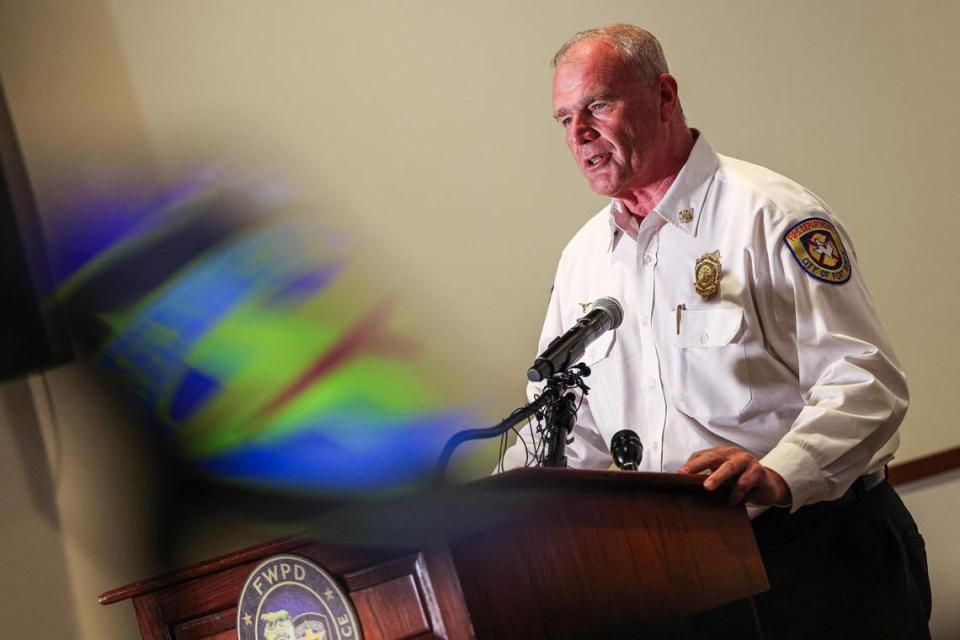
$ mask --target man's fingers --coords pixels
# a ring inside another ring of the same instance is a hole
[[[711,453],[715,452],[715,448],[705,449],[699,450],[695,452],[690,455],[687,462],[689,462],[705,454]]]
[[[704,450],[691,455],[687,462],[678,469],[678,473],[689,473],[694,474],[709,469],[717,468],[727,458],[715,450]]]
[[[758,464],[750,466],[742,473],[731,491],[729,498],[729,504],[734,505],[739,504],[754,488],[759,486],[765,478],[765,472],[762,466]]]
[[[778,501],[781,494],[787,495],[789,488],[779,488],[769,478],[766,470],[755,456],[741,449],[734,447],[714,447],[693,453],[684,464],[678,469],[678,473],[695,474],[703,471],[711,470],[703,484],[704,488],[711,491],[734,479],[729,497],[730,504],[735,505],[747,499],[758,504],[771,504]],[[780,484],[786,486],[781,479]]]
[[[709,490],[713,490],[728,480],[741,474],[746,466],[748,462],[739,456],[726,461],[714,470],[704,483],[704,487]]]

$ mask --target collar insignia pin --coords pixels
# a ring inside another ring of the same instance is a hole
[[[582,314],[586,314],[592,304],[591,302],[586,302],[588,303],[579,303],[581,310]]]
[[[693,213],[692,209],[683,209],[679,214],[679,218],[681,222],[687,224],[693,221]]]
[[[709,300],[714,297],[719,290],[721,273],[720,252],[718,250],[713,252],[705,254],[696,260],[695,271],[695,291],[705,300]]]

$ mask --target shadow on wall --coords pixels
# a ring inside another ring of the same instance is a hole
[[[3,569],[6,580],[1,594],[8,611],[37,611],[38,597],[42,594],[45,623],[59,629],[75,629],[76,617],[68,576],[68,569],[62,542],[54,479],[29,383],[22,378],[0,383],[0,451],[6,452],[0,465],[0,509],[2,513]],[[31,615],[7,616],[4,625],[4,634],[27,637],[35,631],[36,621]]]
[[[55,483],[30,385],[26,378],[22,378],[4,383],[0,388],[0,405],[5,416],[3,426],[9,429],[9,437],[14,444],[14,459],[19,461],[25,471],[23,479],[32,510],[39,516],[54,530],[59,529],[59,518],[55,495]]]

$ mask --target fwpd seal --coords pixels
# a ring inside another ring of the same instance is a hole
[[[353,640],[363,638],[351,602],[330,576],[316,564],[302,557],[291,555],[278,555],[263,561],[250,574],[240,596],[237,613],[237,640]]]

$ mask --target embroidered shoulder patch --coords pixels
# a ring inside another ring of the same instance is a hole
[[[837,231],[833,224],[825,219],[812,217],[803,220],[792,227],[785,235],[784,242],[800,266],[813,278],[833,284],[841,284],[849,280],[852,271],[848,256]]]

